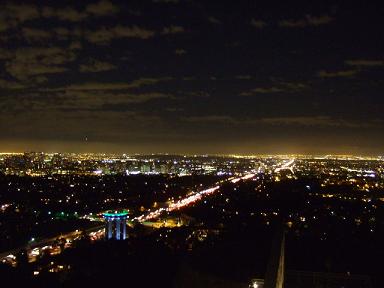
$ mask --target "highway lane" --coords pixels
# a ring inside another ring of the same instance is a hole
[[[220,186],[218,185],[201,191],[189,193],[186,197],[175,202],[170,204],[165,208],[160,208],[156,210],[145,213],[132,219],[134,221],[143,222],[156,219],[156,218],[160,217],[162,213],[171,212],[182,208],[197,202],[201,200],[202,198],[211,194],[219,190]],[[42,247],[52,245],[56,240],[61,238],[68,239],[71,241],[80,236],[81,232],[78,230],[76,230],[65,234],[61,234],[53,237],[43,239],[36,241],[31,242],[21,247],[4,252],[0,254],[0,260],[3,260],[10,255],[15,255],[21,250],[27,250],[29,255],[33,249],[38,248],[40,252]],[[250,173],[244,176],[235,178],[230,178],[215,184],[221,184],[229,181],[235,183],[243,179],[245,180],[253,177],[256,175],[254,173]],[[104,228],[104,224],[88,229],[85,232],[89,235],[92,233]]]
[[[0,261],[5,262],[2,260],[9,259],[7,260],[14,258],[11,255],[15,256],[17,254],[22,250],[26,250],[30,256],[32,249],[38,248],[41,253],[42,248],[46,246],[51,246],[55,243],[57,239],[61,239],[61,238],[69,240],[69,242],[73,242],[77,237],[81,236],[82,232],[83,231],[77,230],[66,233],[57,235],[56,236],[35,241],[32,241],[25,245],[5,252],[0,253]],[[86,229],[84,232],[89,235],[90,234],[98,231],[104,228],[104,224]]]
[[[152,220],[159,217],[163,213],[181,209],[185,207],[195,203],[203,199],[203,197],[207,196],[216,192],[219,190],[220,186],[216,184],[216,186],[200,191],[191,193],[186,197],[175,202],[170,204],[167,208],[160,208],[145,214],[138,216],[133,219],[142,222]],[[229,182],[236,183],[241,180],[246,180],[255,177],[256,173],[249,173],[244,176],[235,178],[230,178],[225,182]]]
[[[185,197],[175,202],[171,203],[165,208],[159,208],[155,210],[145,213],[132,219],[134,221],[143,222],[155,219],[159,217],[164,213],[175,211],[196,203],[196,202],[200,201],[205,197],[215,193],[220,190],[220,185],[227,182],[236,183],[242,180],[246,180],[251,179],[257,175],[256,173],[252,172],[240,177],[232,177],[220,182],[216,183],[216,186],[203,190],[195,192],[190,193]],[[0,260],[4,259],[9,255],[13,255],[22,249],[26,249],[30,252],[32,249],[37,248],[41,249],[43,247],[54,243],[58,239],[63,238],[68,239],[72,241],[82,233],[78,230],[76,230],[71,232],[53,237],[39,240],[40,241],[33,242],[26,245],[0,254]],[[281,164],[280,167],[275,169],[275,173],[283,169],[292,169],[295,159],[292,159],[285,163]],[[92,233],[99,232],[104,228],[104,224],[98,226],[90,228],[85,231],[88,235],[92,235]]]

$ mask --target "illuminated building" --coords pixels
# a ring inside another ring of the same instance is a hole
[[[143,163],[141,166],[140,170],[143,174],[151,172],[151,165],[147,163]]]
[[[106,223],[105,228],[105,235],[106,239],[126,240],[126,221],[128,217],[128,212],[126,211],[108,211],[102,214],[104,218]]]

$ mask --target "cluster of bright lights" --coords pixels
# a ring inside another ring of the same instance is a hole
[[[295,160],[296,159],[293,159],[284,164],[280,167],[275,169],[275,171],[276,173],[282,170],[288,169],[292,171],[293,174],[293,171],[291,165],[294,164]]]
[[[142,222],[149,221],[149,220],[157,218],[164,212],[171,212],[185,207],[193,204],[201,200],[205,196],[215,193],[219,190],[220,186],[216,186],[197,192],[193,193],[190,195],[171,204],[166,208],[160,208],[149,213],[145,215],[144,214],[133,219]],[[236,183],[241,180],[246,180],[254,177],[256,175],[253,173],[242,176],[244,177],[233,178],[229,180],[233,183]]]
[[[106,217],[124,217],[128,215],[128,211],[124,211],[126,210],[122,211],[109,211],[105,213],[103,213],[103,216]]]
[[[208,195],[213,193],[217,191],[220,187],[219,186],[215,186],[215,187],[210,188],[196,193],[178,201],[169,205],[169,206],[167,209],[168,212],[175,210],[177,210],[184,207],[194,203],[200,200],[204,195]]]

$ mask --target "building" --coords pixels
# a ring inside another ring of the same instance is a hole
[[[125,240],[126,238],[126,228],[127,224],[126,221],[128,217],[128,211],[123,210],[121,211],[108,211],[102,214],[105,220],[106,225],[105,226],[105,236],[107,240],[112,239],[121,240]]]

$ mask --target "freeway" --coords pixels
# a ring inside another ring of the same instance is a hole
[[[176,202],[172,203],[166,208],[160,208],[145,214],[139,216],[132,219],[141,222],[143,222],[157,218],[164,212],[171,212],[177,210],[195,203],[198,201],[202,200],[203,197],[214,193],[218,191],[220,187],[219,185],[200,191],[191,193],[184,198]],[[216,183],[219,184],[229,181],[233,183],[237,183],[241,180],[245,180],[250,179],[256,176],[256,173],[251,172],[241,177],[230,178],[224,182]],[[287,162],[281,164],[281,166],[275,169],[275,173],[285,169],[289,169],[293,172],[292,168],[295,161],[295,159],[292,159]]]
[[[241,180],[249,179],[255,176],[255,173],[250,173],[245,176],[234,178],[233,177],[215,184],[216,186],[200,191],[190,193],[184,198],[170,204],[165,208],[160,208],[143,214],[132,219],[133,221],[137,221],[141,223],[149,220],[153,220],[159,217],[162,213],[174,211],[200,201],[204,197],[216,192],[220,188],[219,184],[229,181],[236,183]],[[71,232],[53,237],[31,242],[23,246],[0,254],[0,260],[4,262],[10,262],[14,263],[16,254],[21,250],[27,249],[30,259],[34,259],[33,254],[40,254],[43,248],[54,244],[56,240],[61,238],[65,239],[70,243],[79,237],[81,233],[78,229]],[[105,224],[85,230],[85,232],[92,237],[96,232],[100,234]],[[95,238],[101,238],[100,236]]]
[[[132,220],[137,221],[141,223],[146,221],[153,220],[159,217],[164,213],[170,212],[181,209],[202,200],[205,197],[219,191],[220,185],[227,182],[236,183],[242,180],[246,180],[251,179],[256,176],[256,173],[252,172],[240,177],[232,177],[216,183],[216,186],[199,191],[190,193],[184,198],[170,204],[165,208],[162,207],[133,218]],[[53,244],[58,239],[63,238],[70,242],[71,242],[78,238],[81,233],[78,229],[71,232],[54,237],[42,239],[38,241],[35,241],[24,246],[0,254],[0,261],[4,262],[12,260],[15,261],[15,256],[14,255],[23,249],[27,249],[31,260],[31,253],[37,249],[40,252],[43,247]],[[103,231],[104,224],[87,229],[85,232],[96,240],[101,238]],[[292,169],[295,159],[292,159],[285,163],[282,163],[280,167],[276,168],[275,172],[285,169]]]
[[[27,250],[28,254],[30,260],[34,258],[33,256],[38,252],[39,255],[44,248],[48,246],[52,247],[53,244],[59,239],[65,239],[67,243],[72,243],[76,238],[81,237],[82,231],[76,230],[67,233],[48,238],[46,238],[36,241],[32,241],[24,246],[20,247],[4,252],[0,253],[0,261],[4,263],[11,262],[15,260],[15,254],[18,254],[22,250]],[[86,229],[84,232],[90,236],[104,228],[104,224],[100,225]]]
[[[146,214],[141,215],[133,219],[142,222],[143,222],[157,218],[164,212],[171,212],[175,210],[178,210],[185,207],[195,203],[198,201],[202,200],[203,197],[214,193],[218,191],[220,187],[219,185],[200,191],[191,193],[186,197],[175,202],[170,204],[167,208],[160,208],[150,212]],[[241,180],[246,180],[252,178],[257,174],[253,173],[249,173],[244,176],[235,178],[229,178],[227,181],[234,183],[236,183]]]
[[[295,161],[295,159],[291,159],[291,160],[283,164],[279,167],[275,169],[275,173],[280,172],[282,170],[291,170],[292,173],[294,173],[293,169],[293,165]]]

